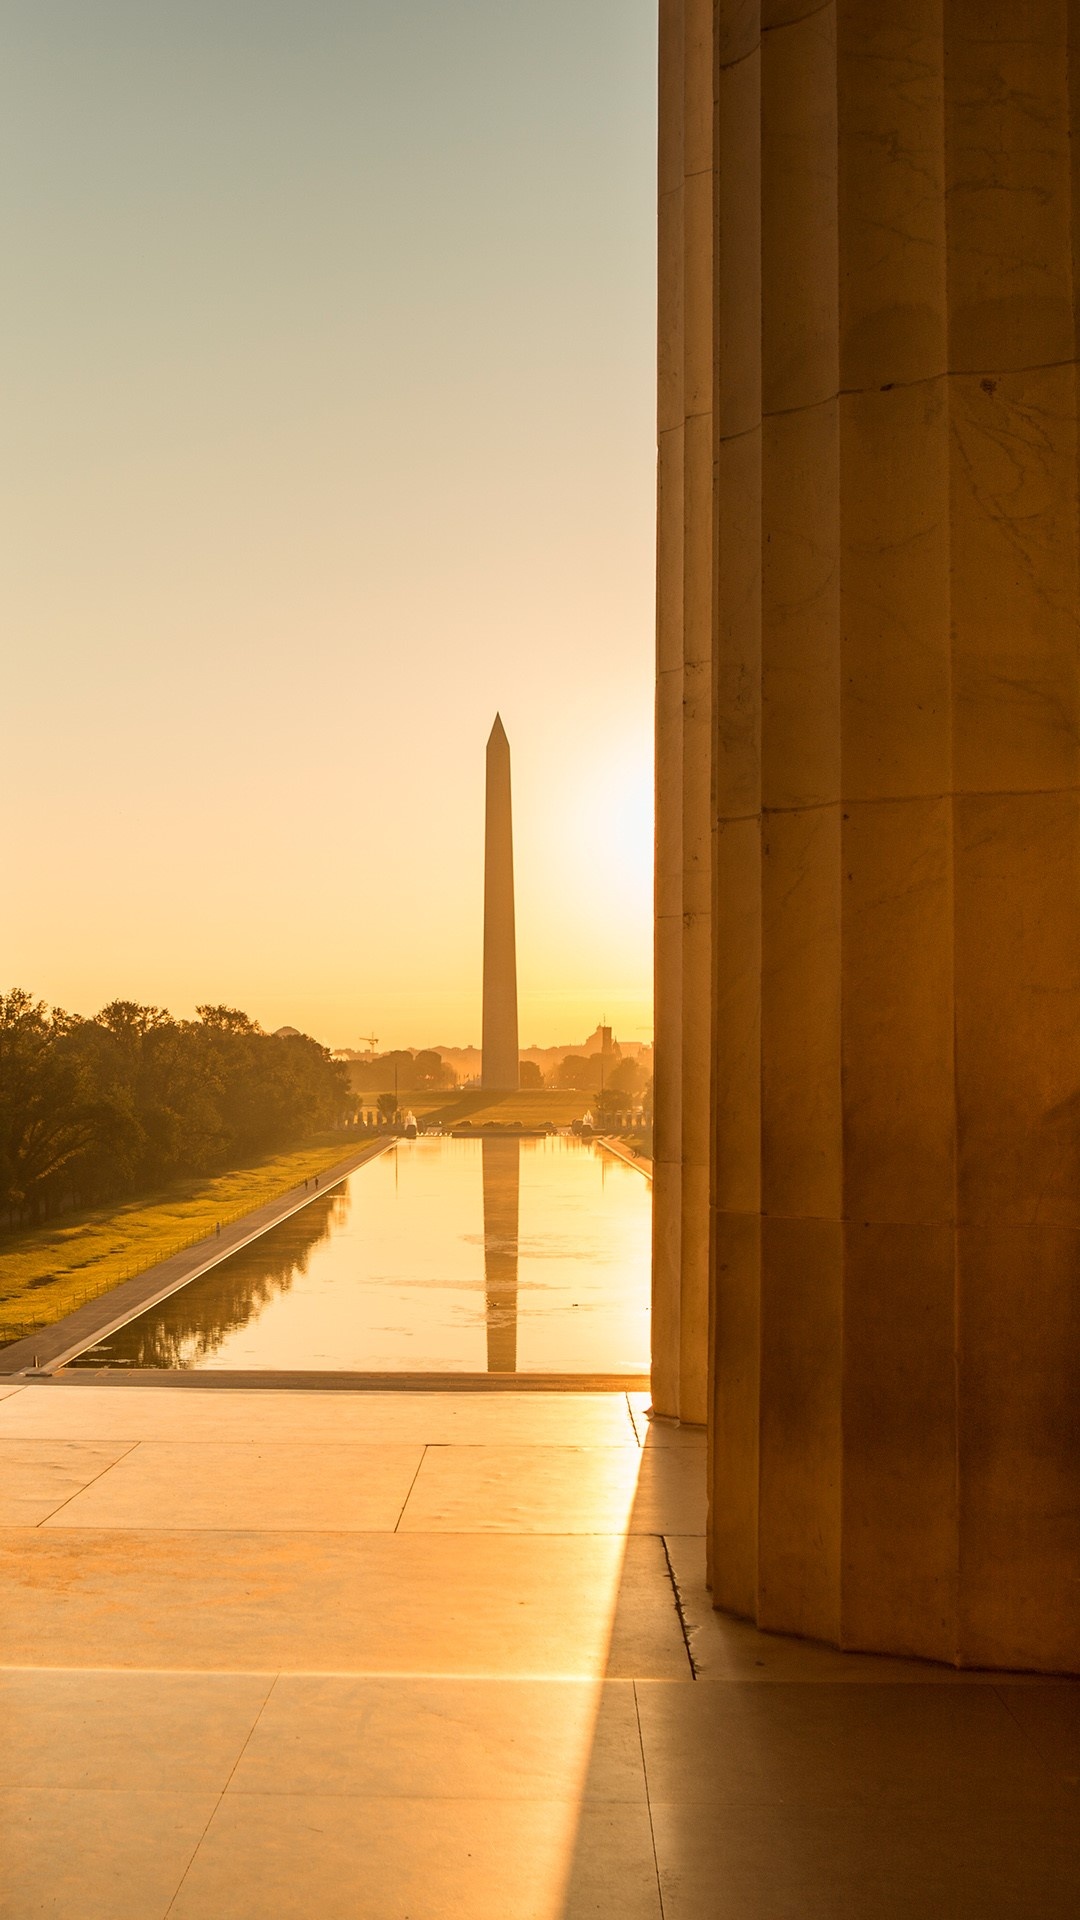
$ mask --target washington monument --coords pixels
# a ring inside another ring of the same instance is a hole
[[[510,759],[510,749],[501,719],[497,714],[487,745],[482,1052],[482,1087],[502,1091],[517,1090],[519,1083],[519,1056]]]

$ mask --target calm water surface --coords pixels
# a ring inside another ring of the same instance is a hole
[[[631,1372],[648,1370],[651,1189],[642,1174],[590,1143],[558,1135],[539,1140],[424,1140],[401,1142],[296,1214],[79,1357],[72,1365],[152,1368],[413,1371]]]

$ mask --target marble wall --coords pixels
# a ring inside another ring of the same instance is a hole
[[[1077,1669],[1080,1665],[1080,610],[1074,261],[1080,216],[1080,3],[1041,0],[662,0],[661,148],[656,1295],[656,1407],[711,1428],[711,1566],[716,1602],[774,1629],[965,1664]]]

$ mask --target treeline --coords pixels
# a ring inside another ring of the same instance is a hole
[[[548,1084],[561,1089],[594,1091],[605,1089],[632,1100],[644,1094],[650,1086],[650,1077],[637,1061],[629,1057],[612,1060],[597,1053],[585,1056],[571,1054],[566,1055],[551,1076]]]
[[[414,1053],[410,1050],[402,1049],[368,1057],[353,1058],[349,1063],[351,1085],[358,1093],[386,1091],[395,1088],[400,1092],[426,1092],[455,1088],[457,1077],[452,1067],[434,1050],[422,1049]]]
[[[435,1050],[412,1051],[403,1049],[372,1056],[352,1056],[347,1063],[351,1088],[361,1097],[395,1090],[399,1095],[451,1090],[458,1084],[454,1067]],[[520,1087],[522,1091],[547,1089],[592,1092],[607,1088],[633,1101],[647,1093],[651,1083],[647,1071],[632,1057],[619,1058],[594,1053],[583,1057],[569,1052],[545,1079],[537,1062],[523,1059],[520,1064]]]
[[[215,1174],[259,1155],[292,1147],[314,1132],[338,1123],[352,1106],[346,1073],[323,1046],[301,1033],[266,1034],[241,1011],[221,1006],[201,1006],[196,1021],[177,1020],[162,1009],[116,1000],[91,1019],[52,1009],[19,988],[0,998],[0,1225],[26,1225],[73,1206],[91,1206],[144,1194],[179,1176]]]

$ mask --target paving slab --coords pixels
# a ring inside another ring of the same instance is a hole
[[[297,1920],[457,1920],[592,1920],[599,1913],[626,1920],[661,1920],[649,1818],[645,1804],[578,1807],[574,1801],[364,1799],[341,1795],[258,1795],[229,1792],[223,1797],[171,1910],[170,1920]]]
[[[707,1808],[742,1805],[846,1807],[857,1817],[868,1802],[902,1811],[913,1806],[952,1807],[959,1828],[973,1812],[996,1803],[1002,1812],[1027,1809],[1055,1786],[1054,1774],[992,1687],[807,1682],[766,1687],[749,1682],[701,1682],[689,1688],[639,1680],[637,1687],[642,1747],[652,1797]]]
[[[127,1451],[117,1465],[62,1508],[48,1525],[82,1528],[261,1529],[270,1528],[393,1532],[425,1454],[421,1445],[313,1445],[309,1443],[188,1444],[143,1441]]]
[[[42,1528],[0,1531],[0,1587],[5,1595],[5,1657],[10,1665],[100,1667],[104,1649],[116,1667],[216,1671],[561,1675],[583,1677],[690,1676],[661,1540],[589,1536],[247,1532]]]
[[[645,1779],[633,1681],[411,1679],[331,1676],[283,1676],[276,1681],[230,1784],[236,1793],[344,1793],[367,1798],[595,1800],[645,1803]]]
[[[1080,1789],[1080,1682],[1051,1682],[1039,1685],[1004,1683],[997,1687],[998,1694],[1010,1714],[1022,1728],[1045,1765],[1050,1768],[1063,1786],[1075,1791]]]
[[[0,1865],[0,1915],[3,1920],[163,1920],[212,1815],[217,1796],[203,1792],[30,1789],[0,1791],[2,1854]]]
[[[467,1393],[327,1392],[316,1389],[248,1391],[214,1386],[181,1392],[166,1387],[29,1384],[0,1405],[0,1437],[84,1438],[96,1440],[263,1443],[276,1440],[342,1443],[638,1446],[625,1394],[502,1393],[486,1397]]]
[[[400,1519],[402,1531],[594,1533],[622,1534],[705,1531],[705,1459],[686,1459],[637,1449],[452,1445],[428,1448]]]
[[[64,1440],[42,1441],[4,1438],[0,1440],[0,1526],[38,1526],[109,1469],[130,1450],[130,1444]]]
[[[922,1804],[897,1811],[868,1797],[855,1815],[850,1806],[822,1807],[796,1803],[720,1806],[705,1816],[700,1804],[650,1801],[665,1920],[925,1920],[1075,1920],[1080,1894],[1075,1807],[1063,1799],[1029,1806],[1003,1822],[998,1805],[973,1814],[959,1829],[952,1808]]]
[[[0,1787],[222,1792],[270,1693],[273,1679],[264,1675],[72,1671],[0,1669]]]

